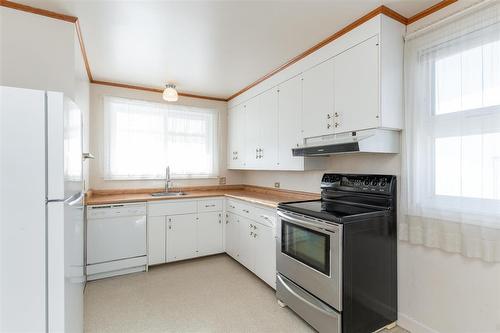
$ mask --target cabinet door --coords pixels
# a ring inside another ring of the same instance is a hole
[[[374,36],[344,52],[334,58],[335,95],[334,102],[335,106],[334,115],[334,131],[338,133],[345,132],[355,131],[379,126],[379,47],[378,36]]]
[[[148,228],[148,264],[152,265],[164,263],[166,262],[165,239],[166,236],[165,231],[165,216],[149,216],[147,220]]]
[[[237,215],[232,213],[228,213],[226,219],[226,228],[225,237],[226,251],[229,255],[238,260],[239,252],[240,237],[239,228],[239,223]]]
[[[245,110],[244,105],[239,105],[234,108],[228,111],[228,162],[229,168],[236,169],[240,169],[244,167],[245,153],[245,135],[246,131],[245,122]]]
[[[334,68],[333,59],[330,59],[308,70],[303,73],[302,90],[303,100],[302,115],[303,125],[302,129],[304,138],[332,134],[332,123],[331,119],[334,109]]]
[[[260,118],[260,114],[259,110],[260,106],[260,96],[256,96],[245,103],[244,107],[245,117],[245,121],[242,125],[243,128],[246,128],[245,137],[245,166],[248,168],[256,168],[258,163],[258,153],[259,139],[261,131],[260,128],[262,120]]]
[[[277,164],[278,135],[277,131],[278,127],[278,88],[273,88],[263,93],[259,96],[260,100],[259,108],[258,112],[259,114],[258,118],[259,120],[258,124],[260,133],[258,138],[257,153],[257,168],[266,170],[275,169]]]
[[[197,238],[196,233],[197,231],[196,214],[187,214],[183,215],[167,216],[167,239],[166,246],[167,250],[166,254],[168,262],[192,258],[196,256],[196,250],[197,246],[196,242]]]
[[[276,251],[275,238],[273,230],[271,227],[260,224],[256,224],[257,228],[255,231],[256,236],[255,239],[255,274],[275,289],[276,287]]]
[[[242,217],[238,217],[239,221],[240,246],[240,250],[238,260],[245,266],[252,271],[254,271],[255,265],[255,231],[253,227],[256,223],[246,218]]]
[[[292,148],[298,147],[302,142],[301,124],[302,108],[302,81],[300,76],[297,76],[283,83],[279,86],[278,97],[278,158],[277,164],[279,169],[284,170],[303,170],[304,166],[304,157],[293,157],[292,152]]]
[[[223,233],[222,226],[222,212],[207,212],[198,214],[197,239],[197,255],[201,256],[219,253],[223,252],[223,242],[222,237]]]
[[[227,133],[228,164],[228,168],[237,168],[236,156],[237,152],[237,114],[238,106],[228,110],[228,116],[227,127],[228,135]]]

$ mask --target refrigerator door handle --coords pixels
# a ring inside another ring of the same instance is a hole
[[[84,197],[84,193],[79,193],[76,199],[71,199],[75,197],[74,196],[70,197],[66,203],[70,206],[74,206],[81,202],[83,202],[82,201]]]

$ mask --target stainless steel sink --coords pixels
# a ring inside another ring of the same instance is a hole
[[[184,192],[158,192],[150,194],[155,197],[159,197],[166,196],[164,197],[178,196],[182,196],[188,194]]]

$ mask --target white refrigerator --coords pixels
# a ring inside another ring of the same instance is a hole
[[[78,107],[61,93],[6,87],[0,87],[0,282],[0,332],[83,332],[83,291],[85,282],[84,259],[84,220],[82,162],[82,116]]]

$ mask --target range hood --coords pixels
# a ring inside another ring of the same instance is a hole
[[[359,152],[368,153],[400,153],[400,131],[383,129],[371,129],[361,131],[316,137],[306,139],[304,145],[292,149],[293,156],[316,156]]]

